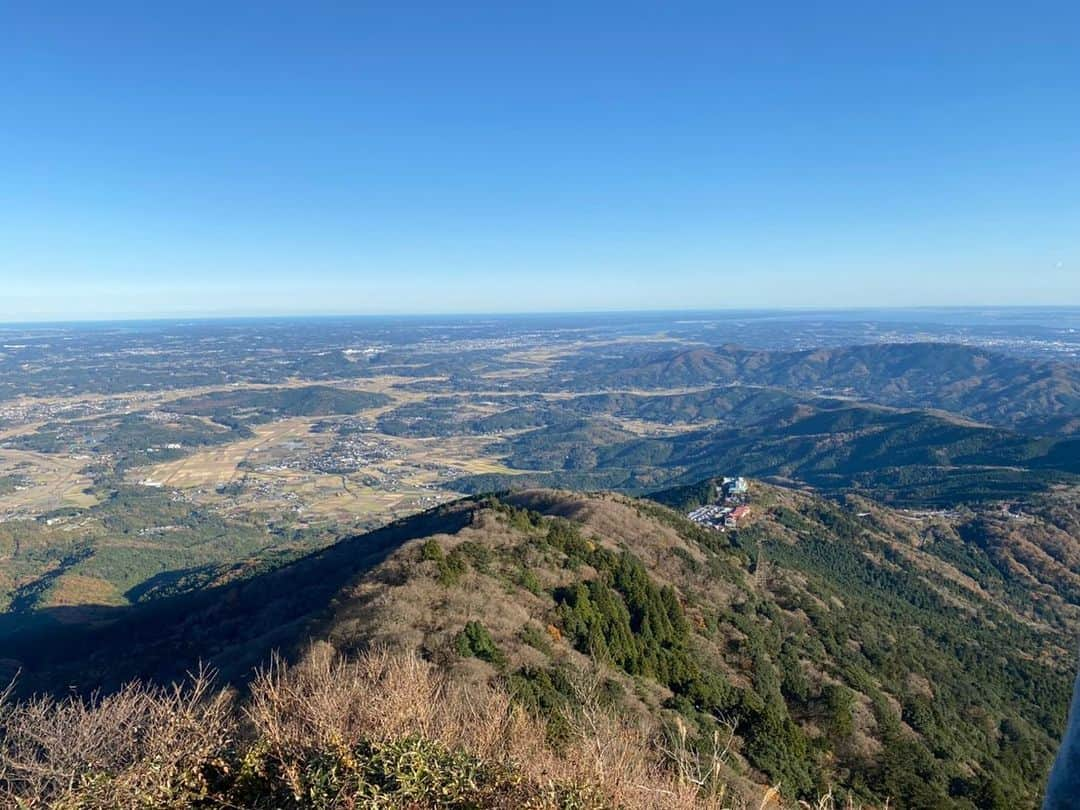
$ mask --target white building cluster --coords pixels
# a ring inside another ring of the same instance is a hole
[[[742,477],[724,477],[716,488],[716,497],[714,503],[704,505],[690,512],[687,517],[697,524],[719,531],[737,528],[740,522],[746,519],[750,513],[750,508],[745,502],[749,488],[746,479]]]

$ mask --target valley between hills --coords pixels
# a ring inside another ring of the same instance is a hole
[[[717,324],[493,321],[480,322],[167,325],[87,332],[72,342],[53,330],[5,339],[0,380],[0,675],[15,681],[12,696],[122,695],[134,679],[152,689],[184,682],[205,664],[246,712],[273,689],[341,667],[378,692],[351,667],[379,666],[490,700],[528,718],[534,759],[560,775],[554,800],[538,774],[487,750],[491,794],[457,793],[462,808],[536,799],[538,806],[665,806],[570,766],[590,743],[582,723],[616,722],[648,783],[672,794],[670,807],[788,805],[937,808],[1035,807],[1066,718],[1080,626],[1080,374],[1068,356],[999,351],[946,341],[856,343],[854,331],[811,351],[800,347],[821,325],[741,326],[760,346],[749,350],[719,339]],[[439,713],[423,728],[406,723],[358,748],[277,751],[253,788],[241,759],[264,756],[242,723],[225,735],[257,746],[248,752],[208,741],[206,759],[192,763],[209,806],[289,806],[297,790],[380,791],[402,774],[372,776],[377,751],[422,740],[480,756],[479,742]],[[721,531],[688,521],[728,474],[749,478],[746,518]],[[97,785],[118,803],[140,759],[130,759]],[[185,786],[172,806],[195,806]],[[282,656],[273,682],[264,667]]]

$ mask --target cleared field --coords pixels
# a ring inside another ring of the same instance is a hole
[[[231,483],[237,476],[239,464],[274,446],[290,441],[307,441],[311,439],[310,426],[316,420],[308,418],[295,418],[259,426],[254,429],[256,436],[225,445],[202,449],[181,459],[156,465],[141,473],[141,482],[150,486],[163,486],[173,488],[218,487]]]
[[[112,605],[123,605],[128,602],[112,583],[99,578],[70,573],[61,576],[51,588],[43,606]]]
[[[405,514],[454,495],[447,483],[460,476],[489,473],[512,475],[530,471],[507,468],[491,436],[465,436],[422,438],[394,436],[372,431],[362,434],[388,450],[350,473],[321,472],[302,458],[325,451],[336,441],[333,431],[311,432],[312,425],[327,418],[295,417],[254,426],[255,436],[228,444],[203,447],[180,459],[130,471],[129,482],[183,491],[196,499],[235,512],[260,511],[307,520],[353,517],[376,518]],[[79,472],[90,459],[12,450],[0,450],[0,475],[14,471],[26,478],[26,484],[0,498],[0,515],[31,515],[65,506],[91,506],[96,501],[82,491],[91,482]],[[360,418],[371,423],[398,407],[446,395],[416,390],[416,382],[445,380],[437,376],[420,378],[389,375],[328,382],[338,388],[389,395],[391,403],[364,411]],[[39,406],[106,405],[116,413],[150,411],[178,398],[239,389],[235,386],[209,386],[166,391],[142,392],[107,399],[93,396],[36,401]],[[493,377],[531,373],[587,345],[573,341],[568,345],[511,353],[521,367],[494,373]],[[500,413],[505,390],[475,391],[460,399],[462,411],[474,417]],[[686,429],[689,425],[661,425],[648,420],[617,420],[638,435],[661,435]],[[0,440],[31,432],[42,424],[39,416],[0,432]],[[257,390],[309,385],[308,381],[292,380],[270,385],[243,385],[243,389]],[[572,392],[542,393],[542,398],[554,402],[580,395]],[[662,392],[668,394],[702,390],[687,388]],[[658,391],[625,391],[656,396]],[[515,433],[507,430],[499,438],[506,440]],[[477,396],[489,396],[489,402],[476,402]]]
[[[218,487],[232,482],[242,473],[250,477],[259,477],[256,473],[238,470],[238,466],[245,461],[256,463],[274,456],[289,455],[289,444],[296,443],[294,450],[315,448],[330,442],[332,435],[311,433],[311,424],[324,420],[304,417],[279,421],[255,427],[255,437],[220,446],[204,448],[184,458],[150,467],[139,472],[143,484],[175,488]],[[371,475],[385,469],[408,469],[426,465],[441,469],[452,468],[468,473],[496,472],[510,474],[521,472],[507,467],[497,458],[490,455],[491,439],[475,437],[435,438],[427,439],[403,438],[372,432],[370,436],[399,450],[401,457],[383,460],[371,465],[371,470],[361,470],[360,474]],[[433,468],[417,482],[432,483],[439,477]],[[290,479],[296,476],[285,470],[279,478]],[[338,475],[326,475],[333,480]],[[415,470],[421,475],[425,470]]]
[[[404,515],[453,497],[452,493],[436,493],[420,488],[405,485],[393,490],[363,484],[357,481],[333,476],[319,476],[313,480],[308,480],[289,490],[300,496],[304,505],[304,512],[310,517],[319,518],[352,519],[359,517],[371,519],[385,519]]]
[[[517,473],[492,455],[491,437],[403,438],[371,431],[363,433],[364,440],[382,449],[382,453],[360,468],[349,472],[326,472],[306,468],[303,458],[332,446],[335,440],[334,432],[311,432],[311,426],[326,419],[305,417],[279,421],[255,427],[255,437],[216,447],[204,448],[184,458],[134,472],[141,484],[188,491],[194,497],[231,513],[260,512],[306,523],[331,521],[378,522],[413,513],[458,496],[445,483],[461,475],[484,473]],[[234,485],[228,494],[219,490],[226,485]]]
[[[493,455],[491,449],[494,440],[484,437],[459,436],[461,437],[406,438],[393,437],[393,441],[406,450],[407,456],[403,461],[414,465],[427,464],[435,465],[441,468],[451,468],[471,474],[488,473],[520,474],[525,471],[507,467],[499,457]]]
[[[0,475],[15,475],[26,481],[15,490],[0,496],[0,514],[23,514],[34,515],[67,506],[87,507],[97,503],[96,499],[82,491],[92,483],[81,471],[87,463],[87,459],[4,448],[0,450]]]
[[[693,422],[676,422],[670,424],[641,419],[620,418],[616,420],[619,426],[641,436],[674,436],[688,431],[705,429],[721,424],[716,420],[712,420]]]
[[[499,453],[498,442],[512,437],[517,431],[503,431],[499,436],[403,437],[366,430],[342,449],[334,430],[311,431],[312,425],[334,420],[336,416],[288,418],[253,426],[254,437],[222,445],[204,446],[177,460],[131,469],[128,482],[184,492],[186,497],[239,517],[263,513],[261,517],[314,524],[329,521],[376,522],[414,512],[458,495],[449,486],[456,477],[479,474],[517,475],[528,471],[508,467]],[[30,515],[64,506],[91,506],[95,501],[82,491],[90,482],[78,471],[93,459],[17,451],[0,451],[0,474],[19,465],[29,484],[0,498],[0,514]],[[27,433],[39,428],[44,411],[83,405],[94,413],[67,421],[99,417],[103,413],[123,414],[153,411],[178,398],[244,389],[255,391],[311,385],[309,380],[289,380],[267,385],[213,386],[133,393],[109,398],[93,396],[26,401],[26,422],[5,428],[0,438]],[[445,376],[412,377],[393,374],[323,382],[336,388],[388,395],[390,402],[355,416],[372,426],[384,415],[399,407],[447,396],[418,390],[417,383],[446,381]],[[533,373],[595,342],[571,341],[565,345],[509,353],[508,358],[520,365],[491,373],[493,379]],[[491,391],[473,391],[459,398],[461,413],[475,418],[500,413],[508,393],[494,386]],[[643,420],[618,420],[638,435],[665,434],[687,426],[663,426]],[[545,392],[539,396],[553,403],[579,395],[572,392]],[[336,472],[332,460],[340,451],[344,467]],[[652,338],[661,344],[667,339],[659,335]],[[357,469],[355,450],[361,459]]]

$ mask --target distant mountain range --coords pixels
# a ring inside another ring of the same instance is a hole
[[[1037,438],[1010,430],[981,425],[941,413],[899,409],[820,397],[795,403],[788,394],[757,391],[750,408],[738,409],[734,427],[720,426],[649,437],[635,436],[598,416],[578,417],[574,401],[563,406],[563,419],[553,418],[548,426],[506,439],[507,463],[524,471],[549,469],[556,472],[471,476],[454,484],[465,491],[482,491],[533,484],[589,488],[616,488],[639,491],[731,472],[803,482],[828,491],[861,491],[892,503],[950,503],[1008,497],[1041,489],[1056,481],[1073,481],[1080,472],[1080,438]],[[700,394],[664,396],[673,412],[675,401],[685,397],[692,412],[724,410],[714,399],[746,402],[745,388],[725,388],[716,390],[712,407],[704,405]]]
[[[673,349],[606,360],[572,357],[561,371],[570,373],[570,385],[582,390],[601,388],[650,389],[708,385],[758,385],[832,396],[845,396],[898,407],[942,409],[982,422],[1035,434],[1073,434],[1080,430],[1080,370],[1074,365],[1019,357],[957,344],[931,343],[896,343],[794,351],[767,351],[728,346],[715,348]]]

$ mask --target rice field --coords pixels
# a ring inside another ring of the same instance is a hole
[[[0,476],[15,476],[20,482],[13,490],[0,495],[0,515],[36,515],[64,507],[88,507],[96,504],[96,499],[84,491],[91,483],[89,477],[82,472],[88,460],[83,458],[4,448],[0,448]]]
[[[310,436],[310,427],[314,419],[290,419],[259,426],[254,429],[255,437],[223,445],[204,448],[181,459],[156,465],[140,472],[143,485],[183,489],[188,488],[219,487],[227,485],[237,478],[239,465],[246,460],[252,460],[269,448],[291,441],[307,441]]]

